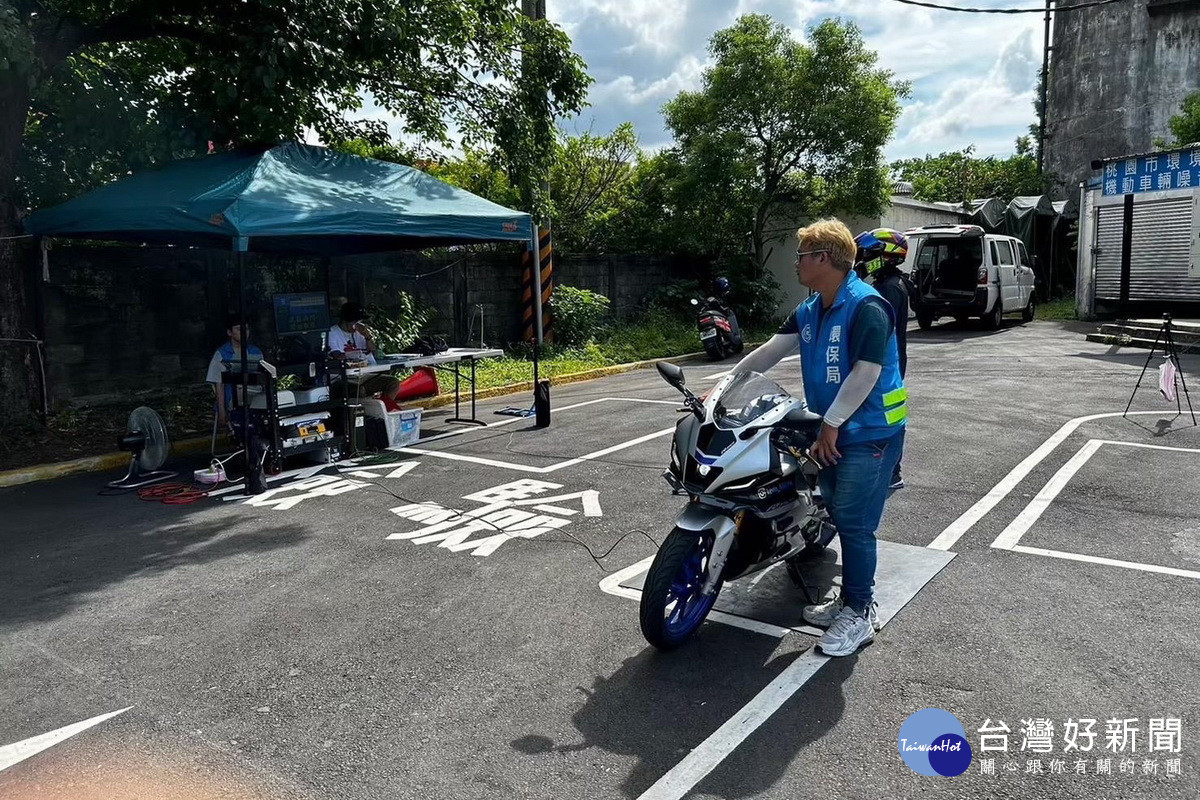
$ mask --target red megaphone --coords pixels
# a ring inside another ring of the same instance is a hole
[[[428,366],[416,368],[412,375],[402,381],[395,400],[400,401],[438,395],[439,388],[435,369]]]

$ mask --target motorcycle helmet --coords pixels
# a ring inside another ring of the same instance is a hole
[[[868,275],[873,275],[884,266],[897,266],[905,261],[908,253],[907,239],[903,233],[889,228],[879,228],[861,233],[855,237],[858,267]]]
[[[717,294],[723,294],[729,291],[730,287],[730,281],[725,277],[717,277],[714,282],[714,289]]]

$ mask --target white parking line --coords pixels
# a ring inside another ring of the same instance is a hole
[[[130,706],[122,709],[59,728],[0,748],[0,772],[98,724],[124,713],[134,707]]]
[[[940,533],[928,546],[934,549],[949,550],[968,531],[1011,493],[1013,489],[1083,423],[1100,419],[1125,416],[1124,412],[1110,412],[1079,417],[1069,421],[1008,473],[997,485]],[[1164,412],[1156,411],[1129,412],[1127,416],[1142,415],[1164,416]]]
[[[649,568],[655,556],[650,556],[638,562],[605,577],[599,584],[599,588],[606,593],[615,596],[640,601],[641,591],[619,585],[624,581],[635,576]],[[781,638],[796,631],[793,629],[742,617],[714,609],[709,612],[707,619],[761,634]]]
[[[1125,561],[1101,557],[1017,545],[1012,547],[1010,551],[1015,552],[1104,565],[1190,578],[1200,580],[1200,572],[1156,565]]]
[[[829,661],[830,657],[810,649],[802,654],[752,700],[640,796],[637,800],[680,800],[769,718]]]
[[[1070,480],[1103,444],[1102,440],[1093,439],[1088,441],[1078,452],[1061,467],[1027,506],[999,535],[990,546],[994,548],[1011,550],[1019,540],[1036,522]]]
[[[1200,572],[1183,569],[1019,545],[1019,541],[1033,526],[1073,477],[1102,446],[1106,445],[1175,452],[1200,453],[1200,449],[1175,447],[1123,441],[1094,439],[1088,441],[1068,462],[1063,465],[1019,515],[997,537],[991,544],[992,548],[1022,553],[1125,568],[1191,578],[1200,579]]]
[[[595,460],[627,448],[674,433],[675,427],[673,426],[574,458],[541,467],[443,451],[430,450],[419,447],[403,447],[389,448],[390,451],[482,465],[534,474],[546,474],[589,461]],[[650,400],[641,398],[607,397],[575,404],[558,409],[555,413],[603,402],[631,402],[678,406],[678,401]],[[421,444],[463,434],[470,431],[455,431],[420,440]],[[517,420],[506,420],[487,426],[491,427],[507,424]]]

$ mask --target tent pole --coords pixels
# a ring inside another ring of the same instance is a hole
[[[262,465],[253,440],[250,423],[250,396],[248,382],[248,331],[246,305],[246,275],[245,260],[249,237],[239,236],[232,239],[238,274],[238,293],[241,355],[240,366],[241,405],[242,444],[246,462],[244,484],[245,494],[255,494],[265,491],[265,481],[261,471]]]
[[[239,246],[240,242],[235,238],[234,243],[238,280],[239,318],[240,322],[239,339],[241,346],[241,385],[242,423],[242,442],[246,460],[245,485],[248,494],[250,486],[251,463],[248,407],[249,395],[246,383],[248,372],[248,343],[245,339],[246,329],[245,253]]]

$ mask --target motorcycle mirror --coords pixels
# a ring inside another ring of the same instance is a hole
[[[699,306],[699,302],[696,298],[692,298],[690,301],[691,305],[695,306]]]
[[[656,367],[661,376],[670,384],[678,389],[682,389],[685,383],[685,378],[684,371],[678,366],[665,361],[657,363]]]

